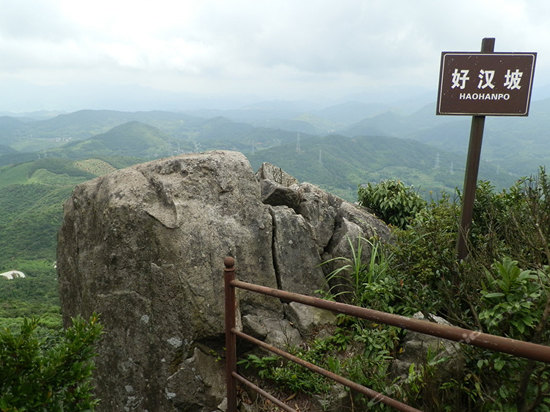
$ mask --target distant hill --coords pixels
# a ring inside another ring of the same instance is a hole
[[[519,177],[536,173],[539,165],[550,165],[550,99],[532,102],[529,117],[504,117],[490,116],[486,118],[482,150],[482,159],[490,161],[498,167]],[[442,150],[467,153],[469,139],[471,116],[435,116],[435,104],[430,104],[409,115],[404,115],[394,112],[387,112],[366,118],[339,131],[343,135],[351,137],[365,135],[381,134],[412,139],[431,145]]]
[[[295,144],[289,144],[249,154],[248,158],[255,169],[263,162],[273,163],[302,181],[307,181],[318,185],[349,200],[355,201],[358,185],[370,182],[378,182],[384,179],[397,178],[409,185],[414,185],[424,197],[437,196],[442,190],[452,194],[456,187],[463,187],[465,156],[448,152],[408,139],[374,136],[364,136],[352,138],[338,135],[333,135],[322,138],[310,138],[301,140],[299,152]],[[480,170],[480,178],[490,180],[498,187],[507,187],[515,181],[515,176],[502,173],[494,166],[483,161]]]
[[[189,127],[188,123],[203,120],[181,113],[176,113],[155,111],[147,112],[125,112],[106,110],[82,110],[72,113],[59,115],[49,119],[23,121],[19,119],[8,117],[0,117],[0,144],[8,145],[21,152],[34,152],[60,146],[68,142],[86,139],[99,134],[105,133],[114,127],[133,121],[137,121],[148,124],[161,129],[165,133],[169,134],[184,127]]]
[[[104,147],[105,142],[95,137],[108,133],[111,129],[130,123],[136,122],[154,127],[159,130],[151,133],[170,143],[172,152],[194,152],[215,149],[227,149],[245,151],[260,149],[278,145],[296,138],[296,130],[283,130],[282,126],[298,129],[305,134],[316,130],[314,126],[303,120],[281,120],[282,124],[277,123],[260,126],[232,120],[222,116],[203,118],[180,113],[156,111],[146,112],[123,112],[103,110],[83,110],[77,112],[61,115],[44,120],[31,120],[24,122],[19,119],[7,117],[0,117],[0,144],[23,153],[39,152],[44,154],[53,153],[59,155],[63,150],[50,150],[71,143],[68,147],[73,152],[89,150],[95,153],[107,153],[109,149],[108,145]],[[118,141],[123,131],[118,129],[113,132]],[[0,152],[0,165],[9,163]],[[155,150],[148,150],[145,157],[149,158],[155,154]],[[28,161],[37,157],[23,155],[22,161]],[[92,139],[82,147],[75,142]],[[158,152],[169,153],[163,143]],[[137,130],[138,135],[145,132]],[[121,154],[111,153],[116,156]]]
[[[0,116],[0,145],[8,145],[16,141],[23,132],[26,125],[25,123],[18,119],[6,116]]]
[[[216,118],[206,119],[198,125],[194,131],[186,135],[183,141],[192,142],[199,150],[194,151],[199,151],[215,149],[221,149],[234,150],[245,152],[259,150],[280,145],[286,143],[296,141],[297,134],[291,131],[269,128],[253,126],[245,123],[232,121],[224,117],[214,117]]]
[[[47,159],[0,167],[0,234],[0,267],[16,258],[22,258],[30,260],[39,259],[55,260],[55,245],[56,233],[61,222],[63,202],[70,194],[76,184],[92,178],[97,175],[67,159]]]
[[[132,156],[146,159],[169,155],[173,154],[173,150],[175,146],[173,139],[155,127],[136,121],[132,121],[115,127],[104,133],[82,140],[68,143],[61,147],[49,150],[45,152],[48,156],[65,156],[75,159],[80,159],[98,156]]]
[[[0,156],[7,155],[12,155],[16,153],[17,153],[17,151],[8,146],[0,144]]]

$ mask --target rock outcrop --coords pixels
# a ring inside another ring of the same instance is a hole
[[[79,185],[65,205],[64,223],[59,233],[57,266],[64,323],[77,314],[88,316],[93,312],[100,313],[105,332],[96,362],[95,383],[103,411],[212,411],[223,404],[223,310],[223,257],[236,257],[238,279],[307,294],[326,287],[325,274],[319,265],[323,260],[348,253],[346,236],[389,236],[384,224],[362,209],[307,183],[301,184],[278,168],[265,164],[255,176],[245,156],[237,152],[217,151],[203,154],[190,154],[133,166]],[[302,308],[285,309],[279,300],[243,292],[238,295],[244,329],[275,342],[281,342],[280,334],[295,339],[301,335],[284,316],[290,312],[303,333],[319,315]]]

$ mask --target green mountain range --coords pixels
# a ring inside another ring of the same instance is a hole
[[[415,186],[421,195],[427,198],[432,197],[436,198],[443,191],[453,194],[456,187],[461,188],[464,180],[465,156],[455,153],[447,152],[413,140],[387,137],[365,136],[352,138],[338,135],[333,135],[325,137],[301,139],[299,148],[296,143],[279,146],[247,155],[253,167],[258,168],[263,161],[275,164],[301,181],[308,181],[352,201],[356,199],[358,185],[370,182],[378,182],[382,180],[398,178],[408,185]],[[480,167],[480,178],[491,182],[500,188],[508,187],[516,180],[514,175],[499,172],[498,167],[483,161]]]
[[[539,165],[550,165],[550,99],[532,102],[529,117],[486,117],[481,158],[491,162],[501,169],[510,172],[519,177],[536,173]],[[450,152],[466,153],[468,147],[471,116],[435,116],[435,106],[430,104],[411,114],[405,115],[390,111],[366,118],[339,131],[346,136],[383,135],[412,139]]]
[[[43,153],[50,157],[68,157],[72,159],[81,159],[90,157],[107,156],[125,156],[143,158],[152,158],[166,156],[172,154],[172,148],[176,145],[173,139],[155,127],[136,121],[132,121],[115,127],[105,132],[86,139],[73,141],[57,148],[47,150]]]
[[[0,271],[19,269],[29,276],[22,282],[0,282],[0,325],[6,318],[47,312],[57,321],[55,258],[56,234],[61,223],[63,202],[78,183],[142,161],[181,153],[221,149],[237,150],[245,153],[255,170],[263,162],[273,163],[302,181],[309,181],[349,200],[355,201],[358,185],[395,177],[414,187],[425,197],[437,197],[441,191],[454,192],[455,187],[462,187],[469,126],[467,118],[435,117],[429,106],[411,114],[380,110],[372,106],[350,103],[309,113],[275,109],[269,104],[205,118],[183,113],[153,112],[81,111],[44,119],[0,117]],[[548,138],[550,101],[533,106],[533,119],[488,119],[479,178],[489,180],[499,188],[508,187],[519,176],[550,162],[550,142]],[[371,114],[358,121],[363,110]],[[26,297],[33,295],[36,299],[31,305]],[[232,119],[219,115],[238,116]],[[338,133],[326,134],[330,130]]]

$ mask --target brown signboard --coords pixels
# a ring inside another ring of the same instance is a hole
[[[437,109],[437,115],[491,115],[524,116],[528,115],[536,57],[536,53],[478,53],[442,52]]]

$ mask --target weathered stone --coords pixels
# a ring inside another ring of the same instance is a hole
[[[264,161],[256,173],[256,177],[260,180],[268,180],[283,186],[288,187],[298,183],[298,180],[284,171],[279,167]]]
[[[298,209],[301,200],[299,194],[295,189],[284,186],[269,180],[261,180],[261,189],[262,201],[266,204],[274,206],[279,206],[284,205],[296,210]]]
[[[299,331],[291,325],[291,323],[286,319],[276,319],[271,318],[263,320],[268,330],[267,335],[265,339],[266,343],[283,349],[292,346],[296,346],[303,342],[302,341]]]
[[[258,339],[264,340],[268,343],[281,348],[284,348],[290,345],[299,345],[302,341],[299,331],[291,325],[289,321],[280,317],[274,317],[274,313],[264,310],[259,310],[254,314],[250,314],[244,315],[242,320],[244,332]]]
[[[463,355],[459,343],[412,331],[408,331],[403,341],[403,351],[395,361],[392,366],[392,373],[396,376],[407,376],[409,367],[413,363],[416,365],[421,365],[426,362],[429,353],[436,359],[440,359],[445,358],[446,360],[438,365],[439,376],[455,376],[462,369],[464,362]],[[430,319],[439,324],[448,325],[452,325],[440,316],[431,315]],[[414,318],[428,321],[422,313],[420,311],[412,316]]]
[[[326,281],[322,270],[319,265],[321,261],[316,244],[312,236],[312,231],[311,227],[302,215],[296,214],[294,210],[284,206],[278,206],[271,209],[273,219],[274,235],[273,248],[274,260],[279,286],[282,290],[304,294],[312,294],[318,290],[326,288]]]
[[[151,162],[115,172],[77,186],[65,206],[64,223],[59,233],[58,264],[60,295],[65,325],[75,315],[89,316],[93,312],[99,312],[105,333],[98,350],[96,380],[97,395],[102,399],[99,411],[212,411],[223,403],[220,362],[209,351],[223,353],[223,257],[236,257],[237,276],[240,280],[311,295],[326,285],[320,260],[348,253],[344,241],[346,234],[360,232],[364,237],[376,232],[381,237],[387,237],[388,231],[377,219],[352,205],[307,183],[299,184],[293,178],[274,166],[264,166],[255,177],[244,155],[234,152],[217,151],[203,154],[190,154]],[[240,290],[238,296],[237,328],[242,317],[245,329],[275,345],[299,344],[299,333],[284,316],[281,302],[277,299]],[[262,198],[261,187],[275,187],[267,198]],[[296,322],[307,329],[306,314]]]
[[[301,335],[305,337],[311,334],[315,328],[329,324],[336,324],[336,317],[332,312],[322,309],[302,304],[296,302],[292,302],[285,306],[285,313],[289,320],[297,327],[301,334]]]
[[[268,207],[261,203],[259,186],[245,157],[236,152],[213,152],[206,155],[186,155],[139,165],[79,185],[65,205],[65,221],[59,234],[58,263],[60,293],[65,323],[76,314],[89,315],[95,311],[100,313],[106,332],[96,361],[98,370],[97,389],[104,410],[123,410],[127,395],[123,385],[132,385],[136,399],[143,399],[134,410],[174,410],[174,403],[165,396],[167,377],[173,374],[172,369],[189,357],[194,341],[218,342],[223,346],[223,256],[236,256],[240,279],[277,288],[271,253],[272,229]],[[280,302],[255,294],[241,293],[241,308],[265,307],[281,312]]]
[[[165,397],[173,403],[176,408],[186,411],[209,412],[213,409],[211,405],[221,405],[226,395],[224,373],[224,364],[221,359],[209,353],[203,352],[208,348],[203,348],[195,347],[192,356],[183,362],[175,373],[167,378],[167,383],[165,391]]]
[[[375,217],[367,212],[363,207],[344,202],[338,207],[337,223],[333,235],[322,256],[324,262],[323,269],[326,277],[330,279],[330,285],[331,289],[334,293],[339,295],[339,300],[343,301],[347,301],[348,293],[353,290],[354,279],[350,278],[351,274],[345,271],[340,272],[336,279],[329,275],[346,263],[350,263],[350,261],[336,260],[330,260],[336,257],[343,257],[349,259],[353,259],[352,247],[355,251],[356,256],[361,241],[361,259],[364,264],[368,263],[371,258],[371,252],[372,244],[369,242],[378,240],[383,241],[389,241],[390,233],[388,227]]]
[[[328,193],[309,183],[302,183],[297,188],[301,201],[297,212],[302,215],[307,222],[312,226],[313,237],[320,253],[326,248],[333,235],[335,227],[337,223],[338,210],[340,206],[344,201],[338,197]]]

